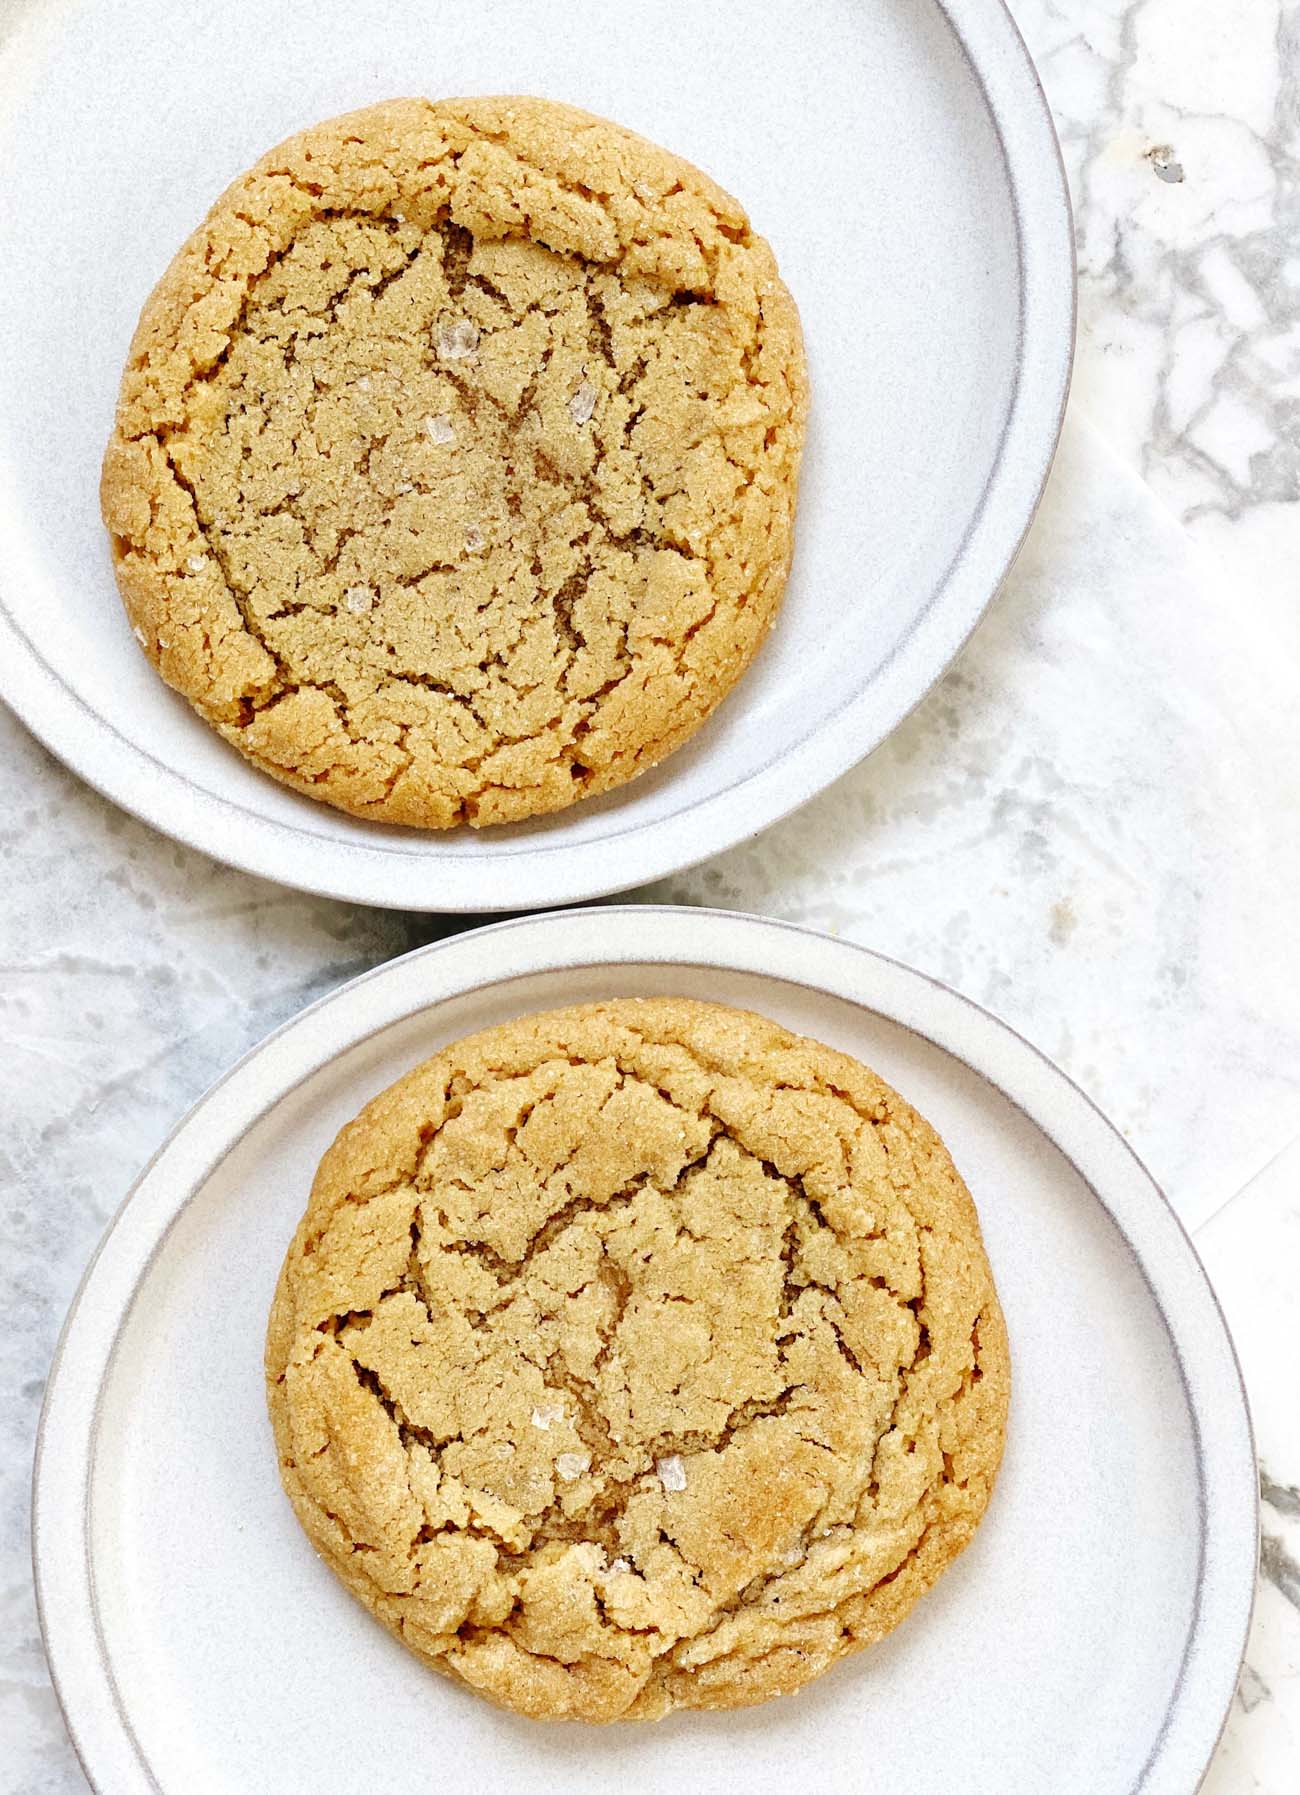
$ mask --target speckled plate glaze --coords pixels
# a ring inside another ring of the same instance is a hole
[[[426,1795],[430,1787],[667,1795],[706,1789],[786,1790],[795,1764],[799,1787],[830,1795],[1006,1795],[1191,1795],[1202,1777],[1233,1692],[1250,1617],[1257,1543],[1257,1490],[1249,1417],[1229,1336],[1193,1249],[1146,1171],[1087,1099],[1020,1037],[954,993],[864,949],[776,923],[717,912],[627,906],[503,922],[422,950],[349,984],[271,1036],[208,1094],[149,1166],[108,1233],[74,1306],[49,1385],[36,1470],[34,1530],[38,1593],[53,1676],[87,1774],[100,1795],[312,1795],[339,1782],[396,1795]],[[260,1348],[275,1275],[319,1157],[343,1121],[404,1069],[459,1035],[528,1011],[607,996],[684,993],[754,1007],[866,1059],[917,1103],[942,1132],[977,1200],[1012,1339],[1014,1391],[1006,1461],[977,1539],[896,1633],[791,1698],[731,1715],[680,1715],[651,1727],[549,1728],[503,1713],[425,1669],[362,1611],[314,1555],[282,1496],[264,1405]]]
[[[1029,59],[1001,0],[646,0],[613,13],[605,0],[539,6],[528,0],[227,0],[13,0],[0,21],[0,150],[5,170],[0,265],[0,692],[54,752],[106,794],[156,827],[233,865],[303,889],[390,907],[487,913],[573,902],[656,878],[747,837],[798,806],[877,745],[935,681],[975,624],[1013,559],[1040,495],[1057,441],[1073,347],[1074,267],[1068,198],[1050,117]],[[738,195],[773,246],[804,318],[814,393],[794,571],[779,625],[738,690],[688,746],[630,787],[549,818],[495,831],[428,836],[352,819],[284,790],[221,742],[147,666],[121,613],[97,508],[98,471],[127,345],[142,301],[178,246],[227,182],[295,128],[384,96],[535,91],[620,120],[696,162]]]

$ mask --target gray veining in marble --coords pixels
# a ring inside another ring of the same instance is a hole
[[[1300,5],[1295,0],[1013,0],[1012,9],[1035,57],[1058,124],[1076,208],[1081,303],[1076,394],[1163,501],[1251,592],[1251,611],[1292,654],[1300,654],[1300,616],[1291,575],[1300,546]],[[1161,158],[1177,160],[1183,180],[1160,179]]]

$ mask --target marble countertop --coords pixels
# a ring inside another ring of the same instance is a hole
[[[1272,838],[1267,873],[1277,892],[1295,889],[1300,759],[1296,730],[1300,621],[1294,570],[1300,546],[1300,241],[1300,4],[1295,0],[1012,0],[1056,117],[1076,209],[1080,318],[1073,404],[1089,415],[1177,526],[1223,597],[1230,636],[1252,638],[1258,685],[1250,706],[1271,718],[1252,770],[1262,786],[1282,772],[1266,826]],[[1261,1580],[1246,1667],[1206,1789],[1210,1795],[1281,1795],[1296,1788],[1300,1755],[1300,1358],[1300,1150],[1292,1091],[1279,1108],[1286,1139],[1263,1142],[1258,1172],[1240,1185],[1232,1172],[1194,1237],[1234,1332],[1251,1400],[1261,1464],[1262,1516]],[[1296,962],[1279,947],[1279,995],[1293,1035],[1300,1002]],[[1212,1170],[1218,1160],[1217,1128],[1208,1116],[1196,1152]],[[1294,927],[1278,912],[1277,933],[1253,938],[1267,956]],[[1224,861],[1235,852],[1230,826],[1220,846]]]
[[[1300,0],[1012,0],[1057,117],[1076,207],[1080,271],[1079,359],[1065,438],[1043,511],[1005,592],[945,680],[883,749],[799,814],[751,843],[640,895],[763,910],[871,943],[952,983],[1019,1027],[1089,1090],[1146,1159],[1193,1233],[1235,1333],[1254,1407],[1265,1498],[1261,1584],[1246,1669],[1207,1788],[1211,1795],[1289,1795],[1300,1759],[1300,1070],[1300,959],[1290,894],[1300,887],[1300,618],[1293,569],[1300,552]],[[0,711],[0,825],[7,875],[0,903],[0,1013],[8,1046],[1,1098],[0,1281],[9,1320],[0,1347],[0,1795],[71,1795],[85,1789],[44,1671],[26,1551],[30,1453],[47,1369],[60,1322],[101,1229],[154,1147],[215,1077],[269,1029],[353,974],[461,925],[457,920],[374,912],[288,892],[231,871],[152,834],[73,778]]]

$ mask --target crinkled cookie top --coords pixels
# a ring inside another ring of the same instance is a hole
[[[789,567],[807,388],[797,314],[770,252],[736,203],[695,169],[619,127],[564,106],[528,98],[386,103],[318,126],[282,145],[231,186],[180,252],[148,302],[130,352],[101,486],[119,586],[138,638],[167,681],[250,760],[299,791],[357,815],[430,828],[508,821],[555,809],[628,780],[680,745],[736,682],[774,618]]]
[[[753,1015],[690,1000],[620,1001],[525,1018],[449,1047],[370,1103],[327,1152],[280,1278],[266,1346],[269,1399],[285,1487],[311,1540],[354,1593],[414,1652],[500,1703],[536,1717],[656,1718],[674,1707],[730,1708],[793,1689],[895,1626],[975,1532],[1001,1456],[1010,1380],[1005,1331],[971,1200],[936,1134],[904,1101],[859,1063]]]

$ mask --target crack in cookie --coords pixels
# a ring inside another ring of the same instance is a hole
[[[280,1279],[267,1338],[268,1395],[286,1489],[308,1534],[349,1587],[423,1658],[508,1706],[539,1716],[656,1718],[675,1706],[731,1707],[793,1688],[894,1626],[975,1532],[1000,1461],[1009,1385],[1005,1331],[970,1198],[934,1131],[865,1067],[755,1016],[687,1000],[625,1001],[525,1018],[449,1047],[373,1101],[326,1154]]]
[[[231,187],[182,250],[147,304],[128,361],[101,486],[119,586],[138,638],[163,675],[245,756],[294,788],[358,815],[429,828],[518,820],[620,784],[661,760],[692,733],[740,677],[775,616],[790,562],[807,387],[797,315],[770,253],[734,202],[694,169],[615,126],[540,100],[398,101],[319,126],[281,146]]]

